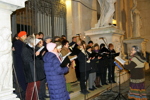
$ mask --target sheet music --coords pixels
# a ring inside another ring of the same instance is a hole
[[[40,52],[43,48],[44,50],[44,46],[43,46],[36,52]]]
[[[71,61],[77,58],[77,56],[76,56],[72,58],[69,60]]]
[[[64,56],[62,57],[62,61],[68,56],[72,53],[70,52],[68,53]]]
[[[125,64],[123,63],[127,62],[121,58],[122,57],[119,56],[115,57],[115,59],[116,60],[123,65]]]

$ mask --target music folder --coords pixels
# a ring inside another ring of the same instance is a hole
[[[123,64],[127,61],[123,60],[120,56],[116,56],[118,57],[115,57],[115,61],[116,59],[120,64],[125,65]]]
[[[120,69],[118,70],[123,70],[123,68],[115,61],[114,60],[115,65]]]
[[[68,64],[71,65],[71,61],[72,61],[78,57],[76,56],[67,56],[61,61],[63,62],[59,65],[62,67],[66,67]]]
[[[65,67],[69,64],[71,64],[71,62],[68,56],[66,57],[65,58],[60,65],[61,67]]]

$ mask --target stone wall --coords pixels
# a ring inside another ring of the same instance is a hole
[[[150,39],[149,41],[150,37],[150,30],[149,26],[150,20],[150,12],[149,14],[150,10],[150,0],[137,0],[137,4],[138,2],[137,7],[141,14],[142,25],[141,30],[141,37],[142,37],[149,40],[146,45],[146,51],[150,53],[150,48],[149,43],[150,45]]]
[[[96,24],[97,20],[97,11],[91,10],[92,9],[88,9],[91,8],[96,10],[97,6],[96,5],[97,3],[96,2],[98,1],[94,0],[78,0],[78,2],[74,1],[68,1],[66,2],[67,6],[67,26],[68,40],[71,41],[71,37],[75,35],[76,34],[82,33],[81,34],[81,36],[84,37],[84,31],[91,29],[91,27],[92,27]],[[85,6],[80,3],[84,3],[87,6],[90,8],[85,7]]]

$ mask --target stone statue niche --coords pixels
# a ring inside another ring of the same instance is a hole
[[[140,12],[137,8],[137,0],[133,0],[133,8],[131,10],[131,21],[132,29],[132,33],[133,35],[131,36],[136,37],[140,37],[141,36],[140,32],[142,24]]]
[[[11,31],[7,28],[2,28],[0,32],[0,44],[1,42],[0,51],[0,92],[5,91],[7,89],[12,89],[12,60],[11,49],[12,45],[10,37],[11,37]]]
[[[114,3],[117,1],[115,0],[98,0],[98,2],[100,6],[100,20],[99,18],[97,25],[96,23],[95,28],[104,27],[108,27],[112,26],[112,21],[114,14],[115,10]]]

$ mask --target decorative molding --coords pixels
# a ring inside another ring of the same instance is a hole
[[[18,0],[15,2],[11,0],[12,1],[8,0],[0,0],[0,8],[3,9],[11,11],[13,11],[20,8],[22,8],[26,5],[24,5],[26,0],[22,0]],[[17,2],[19,1],[20,3]]]
[[[85,35],[89,36],[94,35],[104,34],[108,34],[109,32],[109,34],[112,33],[113,34],[124,35],[124,32],[126,31],[123,31],[114,27],[107,27],[105,28],[100,28],[92,29],[88,31],[85,31]]]
[[[148,39],[143,38],[139,37],[137,38],[125,39],[123,42],[127,44],[137,43],[148,42]]]

